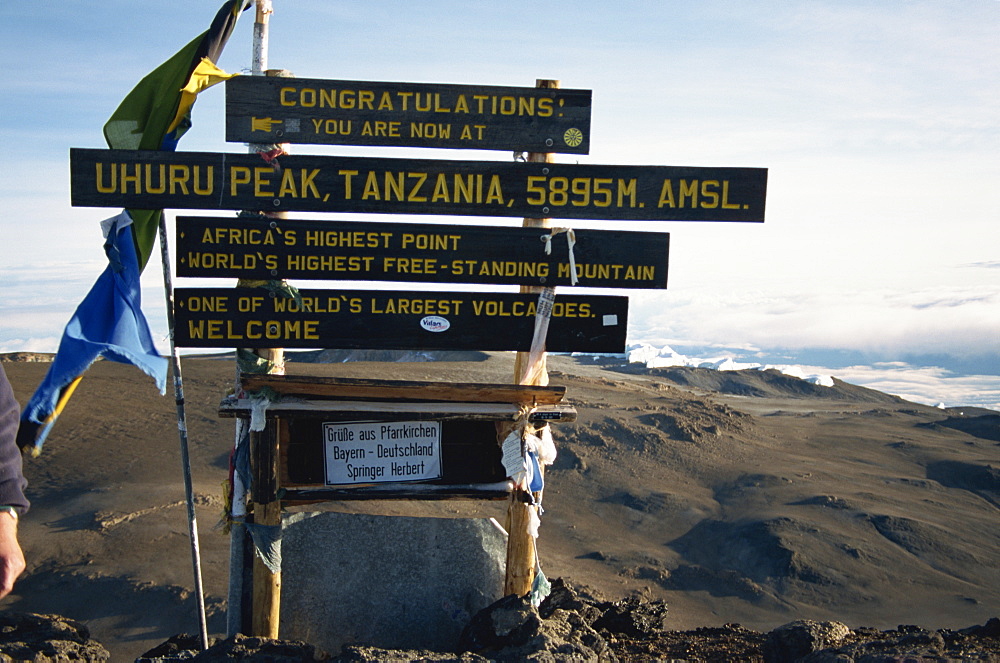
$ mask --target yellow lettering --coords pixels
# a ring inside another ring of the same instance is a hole
[[[316,198],[320,198],[320,194],[314,180],[318,175],[321,169],[314,169],[307,173],[306,169],[300,169],[301,185],[301,193],[304,198],[308,191]]]
[[[464,202],[473,203],[473,198],[474,178],[471,174],[467,176],[467,179],[463,181],[462,176],[456,172],[453,177],[454,189],[454,202],[459,204],[464,197]]]
[[[674,197],[672,182],[670,179],[665,179],[662,186],[658,203],[658,207],[662,208],[665,206],[672,208],[676,207]]]
[[[396,199],[402,201],[404,198],[404,174],[402,172],[395,174],[386,171],[384,175],[385,189],[385,201],[391,201],[395,192]]]
[[[112,164],[109,169],[110,175],[110,185],[104,185],[103,168],[104,164],[100,162],[95,163],[96,173],[96,188],[99,193],[116,193],[117,189],[117,169],[116,164]]]
[[[145,164],[145,189],[147,193],[158,194],[163,194],[166,190],[166,169],[164,164],[158,165],[159,187],[155,188],[152,185],[152,172],[153,164]]]
[[[692,208],[697,207],[698,197],[698,180],[693,180],[689,182],[686,180],[681,180],[679,194],[679,198],[680,208],[685,208],[685,199],[690,199]]]
[[[293,171],[290,169],[283,169],[281,183],[278,195],[279,197],[290,196],[294,198],[298,197],[297,189]]]
[[[204,186],[199,185],[200,173],[201,166],[195,165],[194,168],[194,182],[193,180],[194,192],[197,195],[212,195],[214,188],[214,166],[207,166],[207,172]]]
[[[447,107],[441,105],[441,97],[440,93],[435,93],[434,98],[434,112],[440,112],[447,113],[451,112],[451,109]]]
[[[715,180],[707,180],[701,182],[701,194],[702,200],[700,204],[700,207],[709,209],[718,207],[719,201],[719,195],[715,188],[719,187],[719,182]]]
[[[273,197],[274,193],[264,188],[270,185],[271,181],[266,177],[274,172],[273,168],[267,167],[254,167],[254,193],[255,197]]]
[[[725,179],[722,183],[722,209],[738,209],[741,207],[739,203],[734,203],[730,204],[728,201],[728,197],[729,181]]]
[[[499,176],[494,174],[491,178],[487,194],[486,203],[496,202],[502,206],[504,203]]]
[[[379,193],[377,178],[374,171],[369,171],[362,196],[362,200],[366,200],[373,197],[376,200],[381,200],[380,191]]]
[[[434,190],[432,196],[432,202],[440,202],[451,203],[450,191],[447,185],[447,182],[445,174],[439,173],[436,178]]]
[[[251,173],[250,168],[238,166],[230,166],[230,196],[237,197],[237,186],[243,184],[248,184],[251,180]]]
[[[344,176],[344,184],[345,200],[350,200],[352,196],[352,178],[358,174],[358,171],[354,170],[340,170],[337,174]],[[318,190],[317,195],[318,197]]]
[[[180,189],[184,196],[189,194],[187,183],[190,178],[190,172],[187,166],[178,164],[171,164],[169,167],[169,190],[171,195],[177,193],[177,189]],[[125,193],[126,186],[124,170],[123,168],[122,179],[122,192]]]
[[[426,202],[427,200],[426,196],[418,196],[417,194],[422,187],[428,176],[426,173],[412,172],[407,173],[407,178],[416,179],[417,181],[411,188],[407,197],[407,202]]]
[[[633,178],[629,180],[618,179],[617,206],[622,208],[624,197],[629,195],[629,207],[636,207],[636,190],[637,186],[636,179]]]

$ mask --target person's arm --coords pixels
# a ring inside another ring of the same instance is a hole
[[[23,492],[26,484],[22,471],[22,458],[16,443],[16,436],[19,423],[19,408],[3,367],[0,364],[0,599],[10,593],[17,578],[25,568],[25,560],[17,538],[18,516],[26,512],[29,506]]]
[[[5,509],[0,512],[0,600],[8,595],[12,590],[16,580],[24,570],[26,565],[24,557],[17,538],[17,530],[18,520],[16,511]]]

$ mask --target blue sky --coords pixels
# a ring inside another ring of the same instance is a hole
[[[631,293],[630,340],[673,345],[699,357],[730,351],[748,359],[822,365],[867,384],[907,373],[908,390],[924,400],[1000,405],[1000,151],[1000,4],[995,0],[885,2],[805,1],[765,2],[391,2],[274,0],[269,65],[289,69],[299,77],[531,86],[537,78],[560,78],[564,87],[593,89],[592,150],[580,163],[769,168],[767,220],[761,224],[614,222],[616,227],[671,232],[670,290]],[[6,65],[0,98],[0,137],[8,150],[0,189],[0,350],[54,350],[64,324],[104,266],[98,222],[119,210],[71,209],[68,200],[68,148],[104,146],[100,128],[135,83],[207,26],[221,1],[67,3],[38,0],[0,3],[0,52]],[[244,146],[223,142],[224,89],[220,86],[201,95],[181,150],[244,152]],[[297,152],[508,160],[508,153],[295,146]],[[244,15],[219,64],[232,73],[250,68],[252,12]],[[143,276],[145,309],[159,334],[165,327],[158,263]],[[433,222],[512,223],[493,220],[427,218]],[[597,220],[578,227],[608,227]]]

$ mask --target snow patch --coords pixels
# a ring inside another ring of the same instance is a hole
[[[626,355],[628,363],[642,363],[648,368],[659,368],[677,366],[696,367],[722,371],[751,370],[762,370],[775,369],[782,373],[820,386],[834,387],[833,377],[829,375],[807,373],[802,367],[795,365],[763,365],[758,363],[740,362],[729,356],[713,358],[699,358],[689,357],[676,352],[668,346],[657,348],[649,344],[643,343],[627,346]]]

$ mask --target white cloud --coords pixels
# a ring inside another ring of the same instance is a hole
[[[853,366],[834,370],[834,375],[845,381],[899,396],[908,400],[930,405],[943,403],[947,406],[977,406],[1000,410],[1000,377],[987,375],[956,375],[941,367],[915,367],[902,362],[895,362],[866,366]]]
[[[630,309],[630,338],[665,337],[726,345],[736,341],[764,348],[836,348],[895,355],[940,353],[961,356],[972,354],[1000,353],[1000,289],[999,285],[979,288],[936,288],[918,292],[882,289],[809,291],[759,291],[741,290],[726,294],[703,290],[678,295],[671,292],[633,296]]]

